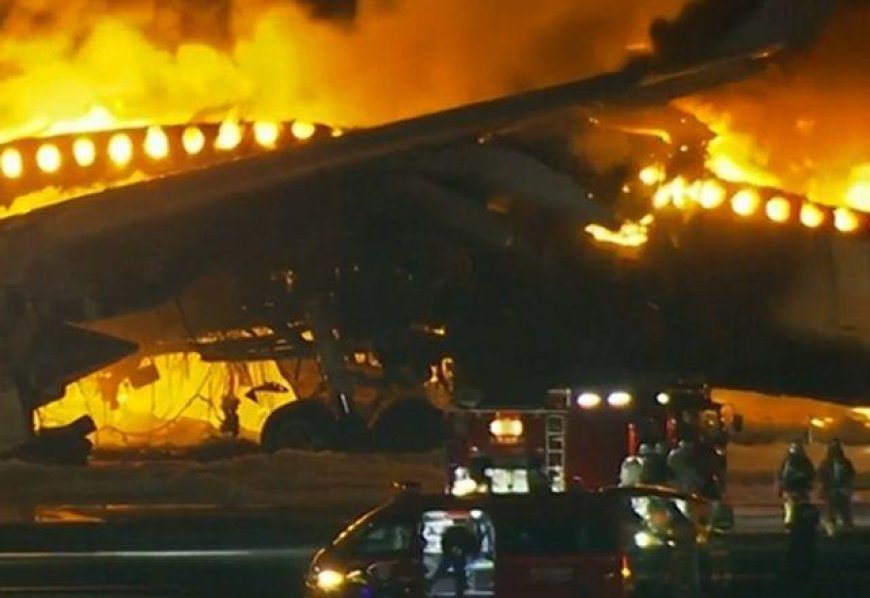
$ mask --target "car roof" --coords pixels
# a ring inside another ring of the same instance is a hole
[[[459,497],[447,494],[433,493],[422,493],[414,491],[401,492],[392,499],[391,503],[409,502],[419,508],[451,510],[449,509],[492,508],[557,507],[561,505],[569,505],[575,508],[594,508],[616,503],[625,498],[638,497],[655,497],[693,501],[706,501],[703,497],[664,486],[648,485],[635,485],[626,487],[618,486],[611,486],[588,492],[584,491],[537,494],[475,494]]]
[[[539,494],[478,494],[460,497],[447,494],[425,493],[411,490],[397,493],[393,498],[363,514],[348,529],[355,528],[375,519],[416,517],[422,511],[464,511],[476,509],[502,517],[521,518],[546,512],[555,515],[568,513],[594,516],[603,512],[629,498],[636,497],[656,497],[687,500],[693,502],[706,501],[701,497],[659,486],[633,486],[629,487],[609,487],[591,492],[574,492]]]
[[[574,513],[599,511],[611,503],[604,495],[597,493],[554,493],[537,495],[529,494],[480,494],[458,497],[446,494],[425,494],[413,492],[406,492],[398,495],[384,506],[385,510],[397,514],[407,511],[445,511],[478,509],[484,511],[510,515],[541,511],[562,512],[569,510]]]

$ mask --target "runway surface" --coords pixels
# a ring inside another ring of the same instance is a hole
[[[318,546],[328,541],[354,513],[324,510],[260,508],[229,509],[200,505],[113,506],[6,509],[0,529],[0,595],[183,596],[247,595],[252,596],[298,596],[308,560]],[[724,540],[732,554],[730,575],[733,583],[728,595],[741,596],[794,595],[779,593],[787,538],[781,528],[777,504],[739,505],[736,530]],[[828,594],[839,598],[870,595],[870,509],[860,506],[857,531],[832,539],[820,538],[816,584]]]

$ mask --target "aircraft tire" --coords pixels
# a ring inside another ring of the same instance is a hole
[[[331,412],[319,399],[303,399],[277,408],[266,420],[261,433],[261,446],[269,453],[284,449],[292,449],[318,452],[332,448],[334,442],[336,422]]]

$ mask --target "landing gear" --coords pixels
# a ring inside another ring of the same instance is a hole
[[[267,419],[261,433],[261,444],[266,451],[273,452],[283,449],[291,449],[313,451],[322,451],[333,447],[338,429],[337,421],[326,405],[318,399],[308,398],[285,405],[273,411]]]

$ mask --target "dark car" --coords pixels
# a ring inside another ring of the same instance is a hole
[[[314,557],[305,581],[308,596],[376,597],[420,596],[431,597],[462,596],[590,596],[603,597],[632,595],[636,588],[668,592],[687,582],[699,591],[703,580],[703,559],[696,557],[706,536],[704,501],[662,489],[634,488],[576,494],[448,496],[405,491],[358,519]],[[693,569],[683,572],[680,564],[687,564]]]

